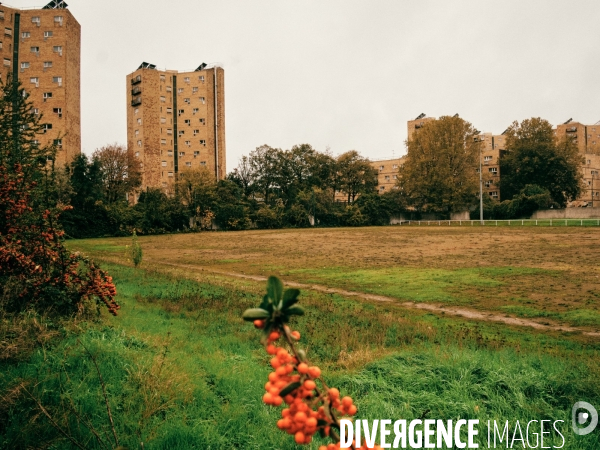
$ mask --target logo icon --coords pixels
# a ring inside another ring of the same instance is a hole
[[[598,412],[592,405],[583,401],[581,401],[574,404],[572,411],[572,427],[575,433],[581,436],[589,434],[595,429],[598,423]],[[587,426],[581,427],[586,424],[587,422]],[[586,412],[580,411],[585,410]]]

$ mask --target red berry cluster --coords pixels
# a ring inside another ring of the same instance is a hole
[[[319,367],[310,365],[300,359],[294,348],[293,343],[301,338],[298,331],[290,331],[286,325],[283,330],[270,332],[266,342],[266,352],[274,357],[269,362],[275,371],[269,374],[268,381],[265,385],[266,392],[263,397],[263,402],[268,405],[279,406],[284,402],[289,406],[282,410],[282,417],[277,423],[278,428],[294,436],[296,443],[301,444],[311,443],[313,435],[319,431],[326,436],[331,436],[331,426],[339,424],[335,411],[344,416],[352,416],[356,414],[357,408],[353,403],[352,398],[348,396],[341,398],[337,388],[328,388],[321,378],[321,371]],[[285,348],[275,346],[276,342],[281,338],[284,333],[295,355],[293,355]],[[255,320],[254,325],[258,328],[263,328],[266,323],[262,320]],[[340,443],[320,447],[320,450],[327,450],[331,445],[338,449]],[[322,387],[317,386],[317,380]]]

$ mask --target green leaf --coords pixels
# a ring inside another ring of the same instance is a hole
[[[287,309],[285,312],[288,315],[297,315],[301,316],[305,314],[305,313],[304,309],[300,306],[296,305]]]
[[[283,292],[283,284],[280,279],[274,276],[269,276],[267,284],[267,293],[270,298],[275,305],[281,300]]]
[[[264,309],[268,311],[272,312],[273,308],[273,306],[267,294],[265,294],[263,298],[263,300],[260,306],[260,308]]]
[[[293,305],[298,302],[298,296],[300,295],[300,291],[297,289],[287,289],[284,294],[283,297],[283,309],[289,308]]]
[[[299,382],[294,382],[289,384],[282,390],[281,391],[279,395],[282,397],[284,397],[292,392],[301,386],[301,383]]]
[[[270,313],[264,309],[260,308],[253,308],[251,309],[247,309],[243,314],[242,318],[247,321],[251,321],[265,319],[269,317]]]

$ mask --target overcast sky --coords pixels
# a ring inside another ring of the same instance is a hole
[[[406,122],[422,113],[435,117],[458,113],[481,131],[500,133],[513,121],[540,115],[555,125],[571,118],[589,124],[600,121],[600,1],[492,1],[318,0],[312,1],[258,0],[67,0],[69,8],[82,26],[82,149],[86,154],[109,142],[126,142],[126,78],[143,60],[173,70],[193,70],[202,62],[221,64],[225,71],[227,171],[234,169],[239,158],[262,144],[287,149],[296,144],[308,143],[320,151],[329,147],[334,155],[353,149],[372,159],[405,154]],[[41,6],[40,0],[11,0],[5,3],[18,7]]]

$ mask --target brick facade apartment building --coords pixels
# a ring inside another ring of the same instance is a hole
[[[137,70],[126,76],[127,104],[127,149],[139,160],[142,173],[141,191],[150,188],[161,188],[170,193],[178,174],[183,171],[206,167],[214,174],[217,180],[225,178],[226,166],[224,92],[224,70],[219,66],[209,67],[205,64],[200,65],[194,72],[180,72],[172,70],[157,70],[153,64],[142,63]]]
[[[80,55],[81,29],[80,25],[67,8],[67,4],[60,0],[53,0],[41,9],[19,9],[0,4],[0,57],[2,61],[0,68],[0,78],[5,84],[10,74],[13,78],[18,78],[33,104],[33,112],[41,117],[45,132],[39,144],[55,143],[59,149],[56,162],[61,165],[69,163],[81,152],[80,97]]]

